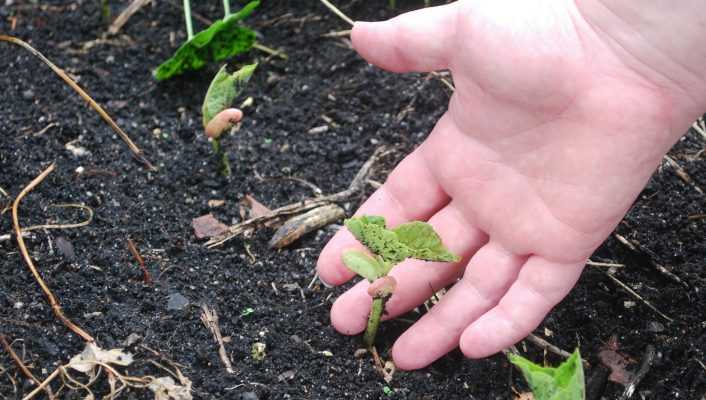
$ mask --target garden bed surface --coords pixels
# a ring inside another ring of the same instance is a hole
[[[376,372],[369,357],[355,358],[361,338],[338,335],[329,324],[329,305],[347,287],[328,289],[314,279],[316,257],[337,226],[320,229],[280,252],[268,249],[271,228],[208,250],[194,235],[190,221],[209,212],[228,225],[242,220],[239,202],[247,193],[272,208],[313,196],[310,188],[295,181],[257,178],[295,176],[317,185],[325,194],[343,190],[373,151],[382,144],[396,149],[375,171],[372,179],[383,182],[393,165],[424,139],[444,110],[451,92],[438,79],[418,74],[394,75],[368,65],[340,38],[325,38],[320,35],[349,28],[316,1],[266,1],[246,23],[258,32],[258,42],[287,52],[288,61],[254,50],[237,60],[261,62],[242,98],[254,97],[238,133],[222,141],[231,155],[233,174],[228,180],[217,176],[210,146],[202,132],[199,106],[218,65],[159,84],[152,79],[151,70],[174,51],[185,36],[179,2],[153,2],[134,15],[119,34],[100,41],[106,30],[95,1],[16,2],[0,6],[0,31],[25,39],[70,74],[106,108],[160,170],[151,173],[133,159],[124,144],[75,93],[26,50],[0,42],[0,186],[10,197],[0,194],[0,210],[52,161],[58,168],[20,204],[22,226],[79,221],[86,217],[80,210],[53,208],[54,203],[84,203],[96,212],[91,224],[75,229],[37,231],[27,242],[31,255],[69,317],[94,335],[103,348],[121,347],[130,334],[140,336],[128,349],[137,357],[130,374],[158,373],[146,360],[173,360],[193,383],[194,399],[509,399],[513,389],[526,390],[518,374],[502,355],[471,362],[455,351],[424,370],[397,373],[389,384]],[[577,346],[592,366],[599,365],[598,353],[614,335],[621,351],[636,362],[628,367],[636,371],[648,345],[656,347],[655,360],[633,399],[701,399],[706,391],[706,268],[705,219],[692,217],[706,213],[706,198],[666,165],[656,173],[616,232],[644,247],[636,254],[612,237],[598,249],[592,260],[624,264],[614,275],[672,319],[669,323],[606,276],[606,267],[588,267],[576,287],[534,333],[569,352]],[[14,341],[13,347],[37,376],[44,377],[84,349],[82,340],[58,322],[21,258],[15,241],[0,241],[0,332]],[[691,131],[670,153],[699,187],[706,188],[706,157],[699,154],[705,138]],[[19,373],[7,353],[0,350],[0,399],[20,398],[34,387]],[[213,335],[200,322],[201,303],[215,307],[235,373],[230,375],[220,361]],[[378,20],[395,15],[380,2],[345,1],[343,10],[355,19]],[[400,320],[382,323],[378,348],[385,359],[394,340],[420,313],[411,313]],[[127,246],[128,237],[136,243],[155,282],[147,285]],[[195,3],[194,12],[211,20],[221,17],[220,1]],[[250,348],[255,341],[267,344],[264,361],[253,360]],[[371,186],[344,205],[350,215],[372,190]],[[518,348],[540,362],[544,351],[528,342]],[[659,273],[653,263],[663,265],[689,286],[685,287]],[[608,382],[603,398],[617,399],[624,387]],[[0,235],[12,232],[10,211],[0,216]],[[167,308],[177,292],[190,303],[179,310]],[[129,391],[125,398],[152,398],[149,392]],[[78,157],[66,148],[68,142],[88,152]],[[126,2],[109,2],[116,15]],[[226,200],[222,206],[210,208],[208,200]],[[548,362],[561,361],[549,353]],[[197,29],[206,26],[195,18]]]

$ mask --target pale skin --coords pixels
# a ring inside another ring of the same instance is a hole
[[[353,46],[367,61],[392,72],[451,70],[456,88],[447,110],[427,139],[398,165],[385,182],[360,208],[356,214],[383,215],[391,226],[411,220],[430,221],[451,251],[463,257],[460,263],[446,264],[405,261],[391,272],[399,285],[386,306],[389,320],[420,305],[435,290],[453,284],[447,295],[398,339],[391,351],[396,365],[403,369],[423,368],[458,346],[470,358],[487,357],[525,338],[576,283],[587,259],[621,220],[665,154],[706,107],[706,74],[698,75],[706,62],[706,21],[699,1],[560,0],[542,1],[479,0],[459,2],[406,14],[382,23],[355,23],[352,34]],[[354,335],[364,331],[371,301],[365,280],[342,295],[331,308],[332,325],[343,334]],[[318,261],[319,276],[326,284],[341,285],[354,276],[341,262],[342,250],[361,247],[344,228],[326,245]]]

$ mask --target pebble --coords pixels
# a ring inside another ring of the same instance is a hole
[[[240,394],[239,399],[242,400],[259,400],[259,398],[256,393],[251,391],[252,392],[245,392]]]
[[[184,309],[189,303],[189,300],[180,293],[178,292],[174,292],[168,296],[167,309],[171,311],[176,311]]]
[[[278,375],[278,381],[281,382],[287,381],[293,379],[296,373],[296,371],[294,370],[288,370]]]
[[[57,248],[59,254],[67,261],[71,262],[76,259],[76,255],[72,243],[66,238],[60,235],[55,241]]]
[[[25,89],[22,93],[22,97],[27,100],[31,100],[35,98],[35,93],[30,89],[26,90]]]

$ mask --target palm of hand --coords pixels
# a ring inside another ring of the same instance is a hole
[[[396,342],[393,353],[397,365],[406,369],[423,367],[460,344],[465,354],[473,358],[492,354],[522,339],[537,326],[553,306],[565,296],[576,281],[588,257],[621,219],[670,145],[669,118],[664,97],[644,79],[624,66],[574,10],[566,4],[539,7],[533,2],[514,2],[511,8],[500,2],[467,2],[432,10],[422,17],[409,14],[388,29],[389,44],[382,33],[366,25],[354,29],[354,43],[363,56],[384,68],[399,71],[451,68],[456,88],[447,111],[427,140],[395,169],[385,184],[361,207],[360,214],[384,214],[392,225],[414,219],[430,220],[451,250],[465,258],[459,263],[451,265],[407,261],[392,271],[400,285],[386,306],[391,318],[417,306],[437,290],[460,279],[447,295]],[[341,333],[356,334],[363,330],[370,303],[364,281],[340,297],[332,309],[332,322]],[[319,260],[319,275],[327,282],[339,285],[352,277],[339,260],[342,249],[357,246],[348,232],[339,232],[324,249]],[[442,40],[416,39],[420,42],[401,44],[392,41],[416,36],[426,28]],[[413,48],[423,54],[413,60],[408,49]]]

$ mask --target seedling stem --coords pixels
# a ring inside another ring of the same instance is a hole
[[[372,347],[375,341],[376,334],[379,327],[380,321],[384,310],[386,299],[382,298],[374,298],[372,304],[371,310],[368,321],[365,333],[364,332],[363,341],[367,348]]]
[[[183,0],[183,4],[184,14],[186,25],[188,40],[191,40],[194,36],[191,11],[190,0]]]
[[[213,138],[211,141],[213,150],[217,160],[219,173],[223,176],[231,176],[231,169],[227,152],[222,147],[220,142],[220,138]]]
[[[409,258],[440,262],[457,262],[461,259],[447,250],[442,243],[440,238],[431,225],[419,221],[415,221],[400,225],[392,230],[387,228],[383,217],[375,216],[361,216],[346,220],[345,225],[355,238],[367,247],[372,255],[356,250],[345,251],[342,256],[342,261],[347,268],[369,281],[370,285],[367,290],[372,299],[372,305],[363,339],[365,345],[369,350],[373,347],[380,320],[384,312],[386,303],[395,291],[397,283],[393,276],[388,275],[394,266]]]
[[[224,15],[224,19],[227,18],[231,15],[230,8],[230,4],[229,0],[223,0]]]

